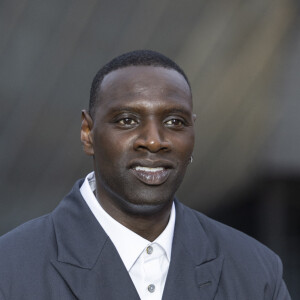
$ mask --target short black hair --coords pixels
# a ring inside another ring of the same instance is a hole
[[[95,111],[96,104],[101,84],[104,77],[111,72],[118,69],[131,66],[154,66],[161,67],[169,69],[174,69],[184,77],[190,88],[190,84],[188,79],[186,75],[182,69],[173,61],[169,58],[162,54],[158,52],[150,50],[137,50],[128,52],[116,57],[106,64],[98,71],[93,80],[91,87],[90,94],[89,109],[89,113],[93,119]]]

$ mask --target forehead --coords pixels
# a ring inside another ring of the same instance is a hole
[[[99,104],[102,109],[108,105],[118,105],[124,102],[148,101],[152,103],[156,101],[165,102],[163,101],[169,102],[173,100],[183,105],[192,107],[192,98],[190,88],[184,77],[175,70],[161,67],[149,66],[130,66],[113,71],[105,76],[100,86],[99,99]]]

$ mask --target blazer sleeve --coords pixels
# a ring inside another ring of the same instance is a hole
[[[5,300],[4,295],[1,289],[0,290],[0,300]]]
[[[277,264],[277,280],[273,297],[272,299],[275,300],[291,300],[288,290],[282,276],[283,274],[283,268],[282,263],[279,257],[276,254]]]

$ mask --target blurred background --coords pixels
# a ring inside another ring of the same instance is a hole
[[[186,72],[193,88],[194,108],[197,115],[197,140],[193,161],[178,195],[181,201],[210,216],[245,232],[267,245],[281,256],[284,264],[284,277],[294,299],[300,299],[300,114],[300,35],[299,0],[254,0],[250,1],[228,0],[161,0],[157,1],[59,0],[46,1],[36,0],[0,0],[0,9],[0,230],[1,235],[25,221],[51,211],[71,188],[75,180],[85,176],[92,168],[91,159],[83,154],[80,141],[80,111],[88,106],[90,84],[97,70],[110,59],[124,52],[137,49],[152,49],[163,53],[176,61]]]

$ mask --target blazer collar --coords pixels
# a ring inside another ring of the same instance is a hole
[[[116,249],[88,207],[79,190],[83,180],[78,180],[71,191],[62,201],[56,209],[52,212],[52,216],[57,243],[57,259],[53,259],[51,263],[57,271],[64,279],[74,295],[79,299],[94,299],[98,298],[105,299],[139,299],[137,292],[125,267]]]
[[[194,261],[197,266],[207,261],[211,261],[217,257],[217,253],[211,243],[199,217],[207,218],[207,217],[187,207],[175,199],[175,203],[176,207],[177,215],[175,226],[175,235],[174,239],[177,243],[180,241],[183,246],[190,255]]]
[[[175,200],[176,208],[176,220],[172,251],[172,256],[164,292],[163,299],[214,299],[218,286],[223,264],[223,255],[216,252],[215,248],[211,243],[205,230],[203,224],[207,218],[203,215],[194,211]]]
[[[66,196],[52,213],[52,217],[57,241],[58,251],[57,261],[66,263],[86,269],[91,269],[95,264],[100,253],[108,238],[106,234],[95,218],[83,199],[79,190],[83,180],[79,180],[75,184],[70,193]]]

